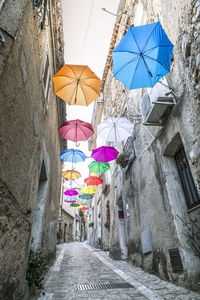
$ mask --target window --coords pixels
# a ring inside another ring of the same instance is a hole
[[[183,271],[183,268],[179,252],[179,249],[177,248],[173,249],[170,249],[169,252],[170,260],[172,267],[173,272],[179,272]]]
[[[46,54],[43,65],[42,78],[42,82],[44,97],[45,98],[46,112],[48,109],[49,100],[51,88],[51,76],[50,69],[49,56]]]
[[[107,222],[110,222],[110,209],[109,202],[108,200],[106,207],[107,208],[106,212]]]
[[[181,182],[186,201],[188,208],[190,209],[200,204],[200,199],[196,188],[194,182],[190,169],[185,153],[183,146],[175,153],[177,154],[174,155],[177,167]]]

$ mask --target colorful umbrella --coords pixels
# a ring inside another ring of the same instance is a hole
[[[83,205],[87,205],[89,203],[85,202],[77,201],[78,204]]]
[[[131,27],[112,53],[113,59],[113,63],[114,77],[123,83],[130,89],[153,87],[158,81],[161,78],[169,72],[170,72],[170,65],[173,48],[173,45],[170,41],[162,28],[160,22],[139,26]]]
[[[70,150],[65,150],[61,152],[60,157],[60,158],[66,162],[72,162],[72,164],[75,163],[84,162],[87,157],[82,151],[74,149],[68,149]]]
[[[117,143],[127,139],[128,137],[132,135],[134,125],[130,121],[123,117],[121,118],[109,118],[104,121],[101,122],[97,127],[97,135],[104,139],[107,142],[113,142]]]
[[[63,200],[67,203],[76,203],[76,201],[73,201]]]
[[[79,179],[81,176],[81,175],[78,171],[72,170],[68,170],[62,173],[62,177],[66,179],[71,180]]]
[[[78,119],[76,120],[66,121],[60,126],[58,130],[64,140],[65,139],[70,140],[75,142],[80,141],[88,140],[94,133],[93,129],[91,124]]]
[[[94,160],[102,162],[108,162],[116,159],[118,155],[119,152],[113,147],[106,146],[102,146],[102,147],[97,148],[92,151],[92,155],[91,156]]]
[[[84,180],[85,183],[89,185],[95,186],[99,185],[103,183],[103,180],[101,178],[94,176],[90,176],[92,177],[89,177],[85,179]]]
[[[91,162],[88,166],[88,168],[92,171],[96,171],[93,173],[97,172],[95,173],[103,173],[110,169],[110,167],[109,163],[96,161]],[[92,175],[91,173],[93,172],[90,172],[91,176]]]
[[[84,193],[89,194],[93,194],[97,192],[97,189],[92,186],[85,186],[81,188],[81,192]]]
[[[69,203],[74,202],[78,201],[77,200],[77,197],[75,196],[67,196],[64,200],[64,201]]]
[[[79,197],[81,199],[83,199],[86,200],[84,199],[88,200],[93,198],[93,195],[89,194],[80,194]]]
[[[72,207],[77,208],[81,208],[82,206],[77,203],[73,203],[69,205]]]
[[[80,210],[88,210],[88,207],[81,207]]]
[[[95,172],[91,171],[90,174],[92,176],[96,174]]]
[[[100,90],[101,80],[92,72],[88,66],[80,65],[64,65],[53,77],[54,86],[55,94],[65,101],[70,105],[81,105],[88,106],[89,104],[100,96]]]
[[[75,196],[79,194],[76,190],[70,189],[68,191],[67,189],[64,193],[65,195],[70,196]]]

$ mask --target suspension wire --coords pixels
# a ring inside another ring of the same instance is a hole
[[[83,60],[84,56],[85,48],[87,38],[90,25],[91,21],[92,14],[93,12],[94,4],[94,0],[92,0],[92,4],[91,6],[90,13],[87,25],[86,32],[84,38],[82,49],[81,57]]]

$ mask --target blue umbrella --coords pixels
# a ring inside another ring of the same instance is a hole
[[[76,201],[79,199],[75,196],[68,196],[63,200],[67,202],[68,200],[68,202],[71,201],[69,202]]]
[[[87,157],[82,151],[74,149],[68,149],[70,150],[65,150],[61,152],[60,157],[60,158],[66,162],[72,162],[72,164],[75,163],[84,162]]]
[[[141,26],[131,27],[115,49],[112,51],[113,62],[114,77],[123,83],[130,89],[149,87],[153,87],[160,79],[170,71],[170,65],[172,52],[174,47],[163,30],[160,22],[150,24]]]

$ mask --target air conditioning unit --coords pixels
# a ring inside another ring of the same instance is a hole
[[[163,78],[159,80],[159,82],[152,88],[148,88],[143,97],[141,101],[141,110],[143,117],[144,121],[143,125],[156,126],[160,126],[164,125],[162,120],[165,114],[169,107],[171,107],[176,104],[174,97],[171,96],[172,92],[168,86],[167,82],[165,78]]]

